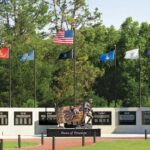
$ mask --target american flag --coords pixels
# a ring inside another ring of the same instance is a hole
[[[58,31],[56,34],[56,35],[53,40],[54,43],[59,44],[73,44],[73,31],[71,30],[64,31],[62,30],[63,31]]]

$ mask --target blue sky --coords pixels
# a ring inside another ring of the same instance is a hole
[[[121,24],[124,22],[127,17],[132,17],[134,21],[138,21],[139,23],[144,22],[148,22],[150,25],[150,0],[86,0],[88,5],[89,5],[90,10],[93,11],[95,7],[98,7],[100,12],[102,13],[102,16],[103,24],[108,27],[111,25],[114,25],[116,29],[119,29]]]

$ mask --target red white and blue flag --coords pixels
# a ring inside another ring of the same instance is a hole
[[[60,30],[62,31],[58,31],[55,36],[53,40],[54,43],[59,44],[73,44],[73,31],[71,30],[66,30],[68,31]]]

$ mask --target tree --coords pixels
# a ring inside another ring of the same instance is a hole
[[[108,107],[109,105],[110,107],[110,103],[115,100],[115,93],[117,90],[117,86],[116,82],[118,83],[118,73],[116,73],[115,66],[115,64],[113,60],[112,62],[108,62],[104,63],[103,62],[99,62],[98,67],[99,65],[100,70],[104,71],[103,72],[102,76],[99,76],[97,77],[94,85],[93,88],[97,95],[104,98],[107,102],[106,102]],[[96,44],[99,40],[99,45],[101,42],[101,48],[98,48],[101,50],[97,56],[103,53],[106,53],[111,51],[115,49],[115,44],[116,46],[119,39],[119,36],[118,31],[115,30],[113,26],[109,28],[103,27],[97,27],[95,33],[96,31],[97,36],[96,37]],[[117,80],[117,82],[115,79],[115,75]]]
[[[127,18],[123,24],[122,23],[120,34],[119,47],[120,51],[118,51],[118,56],[119,54],[122,59],[122,61],[120,58],[119,64],[120,80],[121,78],[120,83],[118,91],[120,96],[119,98],[123,100],[123,106],[128,107],[135,106],[139,106],[139,63],[138,59],[136,60],[125,60],[124,57],[126,51],[129,50],[134,49],[139,47],[138,42],[139,44],[139,26],[138,22],[134,22],[131,17]]]
[[[150,44],[149,39],[150,41],[150,34],[149,36],[150,30],[150,25],[147,23],[142,23],[140,27],[139,33],[140,37],[139,44],[140,42],[140,47],[141,59],[140,64],[141,62],[141,102],[142,106],[150,106],[149,104],[150,94],[149,96],[150,90],[150,82],[149,84],[150,76],[149,77],[150,64],[149,59],[146,53],[146,51],[150,48]]]
[[[147,23],[138,24],[140,23],[133,21],[131,17],[127,18],[123,23],[120,30],[116,30],[112,25],[109,29],[102,24],[101,14],[97,8],[93,14],[90,12],[84,0],[52,0],[48,1],[44,0],[2,0],[0,7],[0,46],[7,45],[11,51],[11,59],[7,60],[0,60],[0,101],[1,99],[0,106],[9,106],[9,90],[10,86],[9,73],[11,73],[11,82],[12,88],[11,92],[12,102],[12,106],[27,106],[34,105],[35,91],[35,81],[36,81],[36,104],[40,107],[47,107],[56,105],[69,105],[78,104],[88,97],[92,97],[94,100],[94,106],[113,106],[115,103],[115,98],[117,98],[117,106],[139,106],[139,71],[141,74],[141,90],[142,106],[149,106],[150,91],[149,60],[144,51],[150,49],[150,25]],[[61,53],[75,48],[71,45],[55,45],[53,42],[53,33],[58,30],[63,28],[68,29],[75,29],[76,66],[75,78],[76,82],[74,82],[74,59],[59,60],[58,58]],[[99,55],[110,51],[114,49],[116,44],[117,49],[116,54],[116,69],[114,63],[115,62],[99,63]],[[139,68],[139,60],[124,60],[125,51],[140,47],[141,59],[141,71]],[[35,61],[20,62],[19,56],[34,50],[35,51],[36,57]],[[48,24],[51,32],[46,35],[44,29]],[[74,101],[74,83],[76,84],[76,101]],[[36,72],[34,72],[34,67],[36,68]],[[36,80],[34,78],[36,74]]]
[[[94,14],[92,15],[89,10],[87,4],[86,6],[85,0],[51,0],[50,3],[50,12],[52,17],[51,18],[51,28],[49,29],[56,30],[62,29],[64,28],[68,28],[66,29],[72,28],[75,23],[76,28],[78,28],[87,25],[97,24],[101,24],[101,14],[98,9],[95,9]]]
[[[78,28],[75,39],[76,41],[76,49],[77,59],[76,66],[77,64],[76,79],[76,95],[77,99],[75,103],[78,103],[83,100],[83,98],[91,88],[92,83],[95,81],[96,76],[100,74],[100,73],[99,69],[94,66],[89,60],[88,62],[88,57],[87,57],[89,53],[87,49],[87,44],[85,44],[86,40],[89,42],[89,40],[85,38],[89,35],[88,34],[84,35],[80,32],[80,28],[86,26],[84,25],[98,24],[96,25],[101,24],[100,14],[97,8],[95,11],[93,17],[91,14],[88,9],[88,8],[85,3],[85,0],[79,0],[71,1],[73,0],[68,1],[64,0],[53,0],[50,5],[52,17],[51,18],[51,29],[54,30],[58,30],[63,28],[72,29],[74,24],[75,24],[75,28]],[[60,60],[57,60],[59,61],[55,64],[56,68],[53,73],[53,79],[52,86],[53,92],[55,96],[54,98],[57,102],[59,105],[65,102],[69,102],[69,101],[73,102],[73,94],[74,90],[73,86],[74,82],[73,73],[73,62],[74,61],[70,60],[63,61],[61,65],[60,64]],[[73,48],[70,46],[65,46],[63,47],[56,47],[55,50],[56,52],[59,48],[60,49],[60,53],[67,50]],[[80,39],[79,41],[77,40]]]
[[[1,33],[2,39],[5,43],[9,43],[11,51],[11,65],[12,79],[11,77],[12,85],[12,102],[13,106],[20,106],[28,99],[33,99],[34,97],[34,91],[32,90],[34,85],[34,77],[33,79],[34,73],[33,68],[34,62],[27,62],[23,64],[22,65],[19,61],[19,55],[23,54],[32,50],[35,49],[36,51],[37,59],[39,54],[40,56],[42,52],[43,51],[38,51],[41,49],[40,44],[42,45],[43,41],[40,37],[40,36],[37,32],[38,29],[42,29],[48,22],[49,24],[50,16],[50,15],[48,11],[48,5],[47,1],[41,0],[26,0],[28,1],[22,0],[3,0],[3,1],[0,6],[1,26],[3,28],[3,32]],[[9,80],[7,83],[7,88],[6,90],[4,86],[1,86],[5,91],[9,91]],[[5,74],[3,74],[4,78],[10,79],[8,78],[9,74],[8,73],[5,77]],[[40,60],[37,64],[37,69],[39,64]],[[7,102],[9,101],[8,99]],[[8,92],[7,93],[8,96]]]

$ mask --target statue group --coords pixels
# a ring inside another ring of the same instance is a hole
[[[64,127],[65,122],[66,124],[75,126],[79,128],[92,128],[92,117],[93,119],[92,112],[93,114],[92,105],[92,99],[89,99],[89,100],[85,102],[81,105],[75,106],[68,106],[60,107],[56,108],[56,120],[57,118],[58,127]]]

